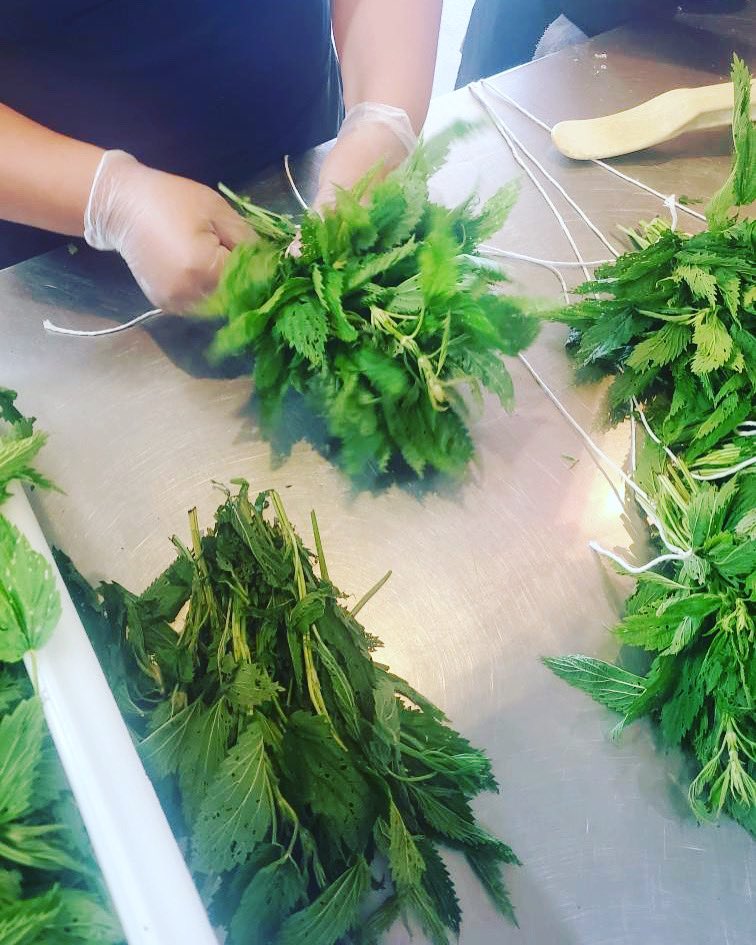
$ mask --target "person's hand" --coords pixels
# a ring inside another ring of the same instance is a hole
[[[96,249],[119,251],[139,285],[153,304],[166,311],[185,312],[193,308],[215,288],[231,249],[238,243],[255,239],[252,229],[215,191],[199,183],[144,166],[130,155],[120,151],[108,151],[104,155],[94,179],[85,215],[85,240]]]
[[[380,176],[388,173],[400,164],[416,146],[417,139],[407,114],[402,109],[370,102],[363,102],[353,107],[348,111],[333,147],[325,159],[321,168],[318,192],[312,206],[316,211],[333,202],[337,188],[349,189],[372,168],[380,165]]]

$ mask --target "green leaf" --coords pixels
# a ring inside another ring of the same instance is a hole
[[[189,742],[193,718],[202,710],[201,700],[197,700],[170,717],[151,732],[139,745],[139,752],[144,762],[155,771],[158,777],[166,777],[176,772]]]
[[[50,945],[120,945],[123,940],[123,934],[118,923],[110,911],[106,909],[88,893],[81,890],[71,889],[62,889],[60,893],[60,909],[55,918],[53,937],[51,936]]]
[[[264,839],[270,830],[275,814],[273,794],[273,776],[263,737],[263,729],[257,721],[252,720],[217,771],[201,804],[193,836],[195,854],[204,871],[220,873],[244,862],[256,844]]]
[[[10,903],[22,897],[22,888],[21,884],[22,878],[20,871],[16,870],[0,869],[0,905]],[[0,388],[0,400],[3,391]]]
[[[713,309],[717,303],[717,281],[714,275],[699,266],[684,264],[676,267],[673,272],[671,278],[678,283],[682,282],[686,284],[694,298],[704,300]]]
[[[0,825],[0,860],[4,859],[23,867],[54,872],[61,870],[65,871],[82,872],[82,865],[70,855],[65,846],[67,838],[65,828],[59,824],[36,824],[19,822]]]
[[[356,945],[380,945],[384,937],[401,915],[401,907],[398,897],[394,895],[387,899],[361,923],[356,939]]]
[[[60,893],[56,886],[42,895],[3,905],[0,909],[0,941],[5,945],[37,945],[46,940],[41,937],[53,929],[60,907]],[[48,939],[52,945],[54,940]]]
[[[322,308],[308,300],[287,304],[282,310],[275,323],[274,333],[314,366],[322,365],[325,352],[325,345],[328,334],[328,328],[326,316]]]
[[[239,709],[250,714],[255,709],[277,698],[278,694],[283,692],[283,688],[273,681],[263,667],[256,663],[244,663],[238,669],[229,689],[229,700]]]
[[[697,349],[696,354],[691,364],[692,371],[697,374],[707,374],[723,366],[729,359],[732,352],[733,342],[731,337],[721,320],[714,314],[707,309],[696,316],[694,323],[693,339]]]
[[[518,924],[515,915],[510,896],[502,877],[503,860],[495,851],[487,848],[479,849],[466,849],[466,858],[471,868],[484,887],[490,898],[500,913],[516,925]]]
[[[367,864],[362,856],[357,856],[353,865],[319,895],[311,905],[287,918],[281,929],[277,945],[333,945],[358,924],[360,916],[360,905],[370,885],[370,872]]]
[[[45,558],[33,550],[27,539],[13,525],[0,515],[0,661],[11,662],[19,661],[28,650],[38,649],[46,642],[60,619],[60,600],[52,570]]]
[[[415,840],[409,832],[399,811],[394,802],[390,800],[389,807],[389,822],[387,826],[383,821],[383,827],[388,833],[388,842],[386,850],[393,881],[401,899],[410,888],[418,886],[421,882],[425,871],[425,862],[417,847]]]
[[[0,437],[0,503],[8,498],[9,492],[7,486],[13,481],[28,482],[43,487],[49,487],[50,483],[32,467],[31,463],[45,443],[47,439],[46,435],[40,432],[31,432],[27,436],[12,435]]]
[[[326,719],[298,710],[290,716],[283,743],[283,777],[284,793],[293,800],[298,798],[298,808],[308,808],[323,821],[323,829],[329,832],[332,842],[343,844],[344,851],[362,849],[371,829],[374,806],[369,786],[355,765],[355,758],[337,744]]]
[[[0,759],[4,759],[0,767],[0,824],[6,824],[19,819],[33,808],[33,793],[41,759],[46,730],[40,701],[36,697],[19,703],[12,713],[3,716],[0,720]]]
[[[744,578],[756,572],[756,539],[751,539],[732,546],[720,546],[711,550],[709,554],[717,569],[724,577],[732,579],[737,578]]]
[[[233,941],[247,945],[266,945],[275,939],[282,924],[306,897],[307,884],[296,862],[288,855],[260,868],[245,889],[232,921],[230,929]]]
[[[750,112],[751,78],[747,66],[738,56],[734,54],[732,68],[732,80],[734,84],[734,109],[732,127],[734,149],[732,169],[728,178],[722,187],[712,199],[706,209],[706,213],[710,228],[718,230],[726,226],[728,221],[728,212],[733,205],[745,206],[756,200],[756,127],[752,121]]]
[[[423,876],[423,883],[425,890],[432,902],[442,922],[454,935],[459,936],[461,922],[461,912],[454,885],[445,864],[433,843],[428,840],[419,839],[416,844],[426,866]]]
[[[692,340],[692,334],[688,326],[672,323],[668,323],[658,330],[649,335],[645,340],[635,345],[630,355],[627,359],[626,364],[640,371],[647,371],[652,365],[663,366],[677,359]]]
[[[616,712],[626,714],[637,698],[645,692],[646,684],[643,678],[611,664],[585,656],[572,655],[558,658],[543,658],[544,664],[563,680],[589,694],[592,698]]]
[[[189,822],[193,823],[197,817],[215,776],[227,753],[234,720],[225,699],[221,698],[209,708],[203,706],[192,718],[178,763],[178,772],[184,811]]]

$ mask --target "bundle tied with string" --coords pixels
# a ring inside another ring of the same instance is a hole
[[[582,331],[577,354],[587,376],[614,371],[612,419],[631,416],[631,476],[611,461],[569,412],[530,363],[520,356],[546,394],[583,438],[599,462],[621,477],[644,511],[663,553],[637,567],[593,540],[590,547],[639,579],[623,618],[614,631],[621,643],[647,651],[648,669],[644,675],[580,654],[544,660],[556,674],[622,716],[613,734],[644,714],[657,721],[663,743],[687,748],[697,760],[697,772],[689,787],[689,801],[697,816],[704,819],[725,811],[756,834],[756,475],[754,449],[754,300],[754,223],[734,217],[731,208],[756,199],[756,133],[750,119],[748,70],[736,57],[732,71],[736,89],[733,170],[721,191],[712,200],[706,217],[643,185],[663,201],[672,216],[671,226],[658,219],[628,233],[636,249],[597,269],[596,277],[577,290],[587,296],[561,314],[560,319]],[[540,162],[528,153],[478,89],[472,91],[557,218],[584,272],[587,267],[563,217],[524,157],[545,175],[595,234],[596,229]],[[692,238],[676,231],[678,209],[709,222],[708,230]],[[557,263],[528,259],[556,272],[568,304],[570,291]],[[647,437],[636,457],[634,417],[639,417]],[[507,101],[548,131],[548,127],[516,103]],[[593,163],[626,177],[601,161]]]

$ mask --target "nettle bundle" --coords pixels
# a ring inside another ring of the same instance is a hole
[[[506,409],[513,405],[513,384],[500,355],[515,355],[533,341],[538,326],[517,300],[493,290],[503,277],[475,254],[480,242],[500,230],[516,198],[516,187],[506,185],[481,207],[474,196],[451,209],[429,201],[428,179],[442,165],[451,142],[469,129],[460,124],[423,145],[397,170],[381,181],[372,171],[351,190],[339,190],[333,207],[303,215],[300,228],[301,254],[293,255],[288,249],[298,230],[292,218],[270,213],[239,198],[233,198],[261,236],[256,243],[236,247],[209,310],[226,319],[211,350],[219,357],[247,353],[253,357],[255,390],[266,424],[273,422],[289,389],[301,393],[340,446],[340,460],[347,473],[357,476],[369,469],[384,472],[398,458],[419,475],[430,469],[456,475],[463,471],[475,452],[468,427],[470,409],[464,390],[480,401],[483,389],[493,392]]]
[[[601,293],[566,309],[559,317],[578,331],[576,356],[583,376],[615,372],[609,391],[611,417],[616,421],[634,410],[644,409],[651,436],[642,450],[635,479],[646,491],[641,503],[651,519],[664,560],[642,574],[615,633],[622,643],[654,654],[643,676],[583,655],[545,660],[555,673],[624,716],[615,731],[645,714],[658,722],[664,744],[689,748],[696,760],[697,772],[688,791],[691,805],[700,818],[726,811],[756,835],[756,465],[756,221],[736,219],[733,208],[756,200],[756,127],[750,119],[750,75],[737,56],[733,66],[736,100],[733,128],[735,152],[731,175],[708,207],[708,229],[694,237],[674,231],[657,219],[631,235],[638,249],[597,272],[597,279],[583,287],[584,292]]]
[[[164,797],[217,924],[226,928],[234,945],[334,945],[350,932],[349,941],[372,945],[400,915],[414,920],[435,945],[447,945],[449,935],[458,934],[461,917],[455,889],[437,847],[460,850],[502,915],[513,916],[502,867],[519,862],[510,848],[478,823],[470,804],[480,792],[498,790],[489,758],[450,727],[440,710],[371,655],[381,643],[355,619],[369,594],[349,611],[330,578],[314,517],[317,559],[305,549],[292,527],[275,491],[250,499],[246,482],[218,508],[215,527],[203,536],[192,513],[190,549],[177,540],[180,557],[139,597],[110,583],[94,592],[63,557],[60,563],[122,706],[140,742],[140,750]]]

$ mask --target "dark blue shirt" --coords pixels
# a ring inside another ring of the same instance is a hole
[[[23,0],[0,0],[0,101],[55,130],[103,147],[125,149],[147,164],[215,185],[219,178],[230,181],[249,175],[286,152],[297,152],[334,136],[340,114],[340,87],[335,55],[331,43],[330,0],[93,0],[50,0],[46,3]],[[0,267],[47,247],[39,232],[0,222]]]

